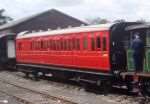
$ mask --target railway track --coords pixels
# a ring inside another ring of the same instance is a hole
[[[46,82],[45,78],[40,80],[41,81],[36,81],[30,80],[23,78],[23,74],[21,73],[16,73],[6,72],[2,72],[4,73],[0,73],[0,84],[2,85],[5,84],[5,86],[11,85],[12,86],[16,86],[18,89],[18,86],[22,88],[20,89],[27,89],[27,92],[29,91],[31,93],[33,90],[33,93],[37,94],[36,96],[41,95],[38,91],[40,91],[40,93],[44,92],[44,98],[48,93],[48,97],[50,95],[55,95],[51,97],[53,98],[48,98],[55,102],[51,103],[44,103],[45,104],[77,104],[77,103],[82,104],[101,104],[101,102],[109,102],[112,104],[150,104],[149,102],[150,102],[149,98],[145,99],[146,98],[141,97],[126,95],[126,94],[125,90],[123,90],[116,88],[109,94],[105,96],[104,96],[100,94],[96,94],[89,92],[81,90],[82,91],[78,90],[81,88],[79,86],[73,83],[74,84],[66,83],[68,84],[61,82],[61,84],[58,80],[58,82],[50,78],[50,79],[48,78]],[[39,101],[38,100],[36,101],[33,100],[34,98],[30,100],[29,100],[26,98],[19,96],[20,99],[18,100],[29,104],[36,104],[34,103]],[[59,89],[60,88],[61,90],[53,91],[56,92],[56,93],[62,90],[63,93],[59,93],[59,95],[51,93],[49,93],[50,89],[53,89],[53,87],[57,89],[57,88]],[[45,85],[37,88],[31,87],[35,85],[35,87],[40,84]],[[17,96],[15,95],[14,99],[18,99],[18,95]],[[29,94],[27,93],[22,95],[22,96],[26,96]],[[0,91],[3,90],[3,87],[1,90],[1,86],[0,87]],[[40,103],[35,103],[38,104],[43,104],[42,102]],[[67,90],[67,94],[65,91],[63,90]],[[29,95],[33,95],[34,97],[34,94],[31,94]],[[54,96],[58,96],[59,97],[54,97]],[[70,93],[70,89],[72,93]],[[9,91],[9,95],[11,94]],[[74,96],[74,92],[75,94],[76,96]],[[69,100],[69,102],[64,102],[67,101],[68,101]],[[15,89],[13,88],[12,88],[13,90]],[[79,93],[83,93],[81,94],[79,94]],[[85,95],[85,96],[82,95],[86,94]],[[68,97],[69,95],[70,97],[70,98]],[[26,83],[25,85],[23,84]],[[87,96],[89,95],[90,97]],[[74,98],[76,99],[71,99]],[[69,99],[67,100],[64,99]],[[110,103],[105,103],[108,104]],[[16,96],[17,98],[15,98]],[[46,100],[44,101],[46,102]],[[75,101],[76,103],[74,103]],[[16,82],[13,82],[14,81]],[[52,87],[49,87],[50,86]],[[39,93],[36,93],[37,92]]]
[[[7,94],[9,96],[11,96],[20,102],[26,104],[76,104],[76,103],[66,100],[62,98],[60,98],[53,96],[40,92],[26,88],[22,86],[19,86],[13,83],[0,79],[0,84],[1,84],[0,88],[0,92]]]
[[[22,104],[35,104],[31,102],[19,97],[8,93],[4,91],[1,91],[0,89],[0,92],[6,94],[4,95],[10,96],[14,99],[21,103]],[[7,102],[1,102],[4,103],[9,103]]]

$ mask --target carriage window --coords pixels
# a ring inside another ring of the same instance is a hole
[[[58,46],[57,40],[55,40],[55,50],[57,50],[57,44]]]
[[[54,40],[54,50],[56,50],[57,46],[57,42],[58,41]]]
[[[95,50],[95,41],[93,36],[91,39],[91,49],[94,50]]]
[[[67,50],[70,50],[70,40],[68,38],[67,43]]]
[[[52,45],[51,43],[51,49],[54,50],[54,40],[51,40]]]
[[[61,50],[61,40],[60,39],[58,40],[59,44],[59,50]]]
[[[75,47],[75,39],[72,39],[72,48],[74,51]]]
[[[41,43],[41,49],[46,49],[46,41],[42,40]]]
[[[54,40],[51,40],[51,49],[54,50]]]
[[[37,42],[35,40],[33,48],[36,50],[37,48]]]
[[[36,43],[37,42],[33,41],[31,43],[31,50],[34,50],[36,47]]]
[[[68,38],[67,43],[67,49],[70,50],[70,42]]]
[[[49,45],[48,40],[46,42],[46,49],[48,49]]]
[[[66,49],[68,52],[69,48],[69,40],[67,38],[66,43]]]
[[[51,51],[51,40],[49,40],[49,48]]]
[[[37,47],[37,41],[34,42],[34,47],[33,47],[36,51]]]
[[[22,50],[22,43],[20,41],[18,44],[18,50]]]
[[[69,45],[71,51],[72,49],[72,41],[73,40],[69,39]]]
[[[32,41],[30,45],[30,49],[33,50],[34,42]]]
[[[79,50],[80,50],[80,40],[78,39],[76,39],[76,49]]]
[[[43,49],[45,49],[46,43],[46,41],[42,41],[43,43]]]
[[[146,37],[147,41],[147,45],[150,46],[150,30],[148,30],[147,33],[147,39]]]
[[[37,49],[40,49],[40,45],[41,45],[39,40],[37,43]]]
[[[87,49],[88,45],[88,42],[86,37],[84,37],[83,40],[83,49]]]
[[[53,43],[51,39],[50,41],[50,50],[54,49],[53,48]]]
[[[101,43],[100,45],[101,41],[100,43],[100,37],[99,35],[96,39],[96,48],[101,48]]]
[[[103,37],[103,51],[106,51],[106,37]]]
[[[61,46],[61,52],[63,49],[63,41],[64,40],[60,39],[60,44],[61,42],[60,48]]]
[[[43,41],[43,49],[47,48],[46,47],[46,41]]]
[[[67,50],[67,40],[64,40],[64,50]]]
[[[59,40],[56,40],[56,50],[59,50]]]
[[[40,50],[42,48],[43,44],[42,40],[41,42],[40,40]]]

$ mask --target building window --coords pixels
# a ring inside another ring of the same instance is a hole
[[[103,37],[103,51],[106,51],[106,37]]]
[[[96,48],[99,48],[97,49],[101,48],[101,44],[99,43],[101,43],[100,38],[100,36],[97,36],[96,41]]]

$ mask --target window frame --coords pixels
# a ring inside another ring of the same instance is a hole
[[[92,33],[93,36],[90,37],[90,41],[91,47],[90,46],[91,51],[96,51],[95,42],[95,38],[94,34]]]
[[[108,37],[104,36],[102,38],[102,51],[107,51],[107,38]]]
[[[83,45],[83,50],[88,50],[88,36],[83,36],[82,47]]]
[[[102,45],[101,47],[102,43],[100,34],[99,33],[96,37],[96,41],[95,39],[96,43],[95,46],[97,51],[101,51]]]

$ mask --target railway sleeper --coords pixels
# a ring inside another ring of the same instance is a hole
[[[143,95],[144,96],[150,96],[150,79],[148,78],[146,78],[142,77],[139,82],[139,86],[141,90],[141,92]]]

